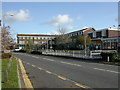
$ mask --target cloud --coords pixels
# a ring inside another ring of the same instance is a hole
[[[30,14],[29,16],[29,11],[27,10],[21,10],[17,11],[9,11],[5,13],[3,18],[5,19],[3,20],[9,23],[20,22],[24,22],[32,20],[31,19]]]
[[[52,26],[57,26],[57,27],[65,24],[69,24],[69,23],[73,22],[73,19],[68,16],[70,15],[65,14],[63,15],[59,15],[55,17],[52,17],[54,18],[46,23],[47,24],[48,24]]]

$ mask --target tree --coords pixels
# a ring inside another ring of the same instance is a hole
[[[28,38],[27,43],[28,44],[26,44],[24,49],[29,52],[30,51],[33,49],[33,43],[30,38],[29,40]]]
[[[56,42],[57,48],[62,49],[67,49],[69,47],[69,43],[71,43],[72,39],[71,38],[67,33],[66,35],[67,30],[65,28],[61,27],[60,26],[58,30],[59,35],[56,39]]]
[[[10,26],[5,26],[7,27],[2,27],[1,30],[1,48],[3,51],[6,50],[10,49],[10,46],[13,45],[14,45],[14,40],[16,40],[12,38],[12,34],[10,32],[10,28],[11,30]]]
[[[81,35],[77,37],[76,42],[77,45],[87,46],[91,44],[91,42],[92,44],[91,39],[88,35],[84,34],[85,35]]]

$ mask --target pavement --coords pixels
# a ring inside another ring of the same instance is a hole
[[[21,59],[24,67],[25,67],[26,72],[33,86],[33,88],[79,88],[84,90],[85,89],[91,89],[104,88],[108,88],[108,90],[118,90],[119,85],[118,84],[119,79],[118,77],[120,72],[119,71],[119,66],[110,65],[91,62],[84,60],[77,60],[72,58],[54,57],[52,56],[36,55],[24,53],[14,53],[14,57],[15,56]]]

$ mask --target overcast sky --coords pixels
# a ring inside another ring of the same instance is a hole
[[[10,25],[15,33],[30,33],[49,34],[55,34],[59,26],[65,27],[68,31],[69,32],[77,30],[88,27],[92,27],[96,29],[100,29],[112,27],[113,25],[117,25],[118,13],[118,3],[116,2],[3,2],[2,5],[2,9],[4,18],[4,22],[6,25]]]

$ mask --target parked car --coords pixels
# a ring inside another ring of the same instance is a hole
[[[23,48],[19,47],[17,48],[15,48],[14,51],[16,51],[16,52],[21,50]]]

